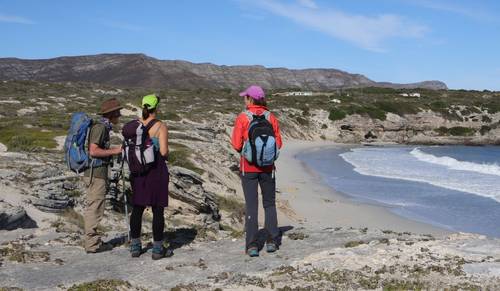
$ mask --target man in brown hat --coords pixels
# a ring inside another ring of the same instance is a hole
[[[87,253],[96,253],[111,250],[113,246],[102,242],[101,238],[97,231],[98,225],[104,214],[105,204],[105,199],[108,183],[108,166],[110,163],[113,155],[117,155],[121,153],[121,146],[110,148],[110,133],[113,124],[117,124],[119,121],[121,105],[114,97],[103,102],[99,114],[102,116],[98,122],[94,122],[89,132],[88,145],[89,145],[88,152],[92,159],[99,159],[103,161],[99,167],[92,167],[85,171],[84,180],[88,186],[87,193],[87,204],[84,215],[85,235],[84,242],[84,246]]]

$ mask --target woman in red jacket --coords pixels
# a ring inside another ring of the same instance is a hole
[[[269,234],[266,246],[267,252],[275,252],[278,248],[278,239],[280,234],[278,227],[276,205],[275,201],[276,185],[274,175],[274,164],[261,167],[257,166],[255,162],[251,164],[242,154],[240,162],[240,167],[241,177],[246,206],[245,228],[246,230],[246,251],[249,256],[254,257],[259,255],[259,248],[257,243],[258,221],[258,185],[260,185],[265,213],[265,229]],[[266,104],[265,94],[262,88],[258,86],[251,86],[239,95],[245,99],[246,112],[240,113],[236,119],[232,135],[232,145],[234,149],[241,153],[248,139],[249,126],[251,121],[252,116],[259,116],[264,115],[273,128],[276,145],[278,149],[282,147],[282,141],[280,133],[278,121],[274,115],[268,111]]]

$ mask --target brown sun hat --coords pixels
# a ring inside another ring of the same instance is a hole
[[[99,113],[101,115],[115,111],[123,108],[119,102],[116,98],[111,98],[109,99],[104,101],[101,105],[101,109]]]

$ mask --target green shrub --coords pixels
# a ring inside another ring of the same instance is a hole
[[[461,136],[470,136],[474,134],[475,132],[475,130],[471,128],[465,127],[456,127],[448,128],[444,127],[440,127],[436,129],[433,130],[435,131],[441,135]]]
[[[474,134],[475,132],[475,130],[471,128],[465,127],[453,127],[449,129],[449,134],[453,136],[470,136]]]
[[[50,131],[44,132],[39,129],[33,128],[22,128],[6,127],[4,128],[0,128],[0,142],[5,144],[8,147],[9,151],[35,151],[44,148],[51,149],[55,148],[57,144],[54,138],[59,135],[64,135],[67,133],[64,131]]]
[[[490,103],[485,105],[486,109],[488,109],[488,113],[493,114],[499,112],[500,112],[500,104],[494,103]]]
[[[347,115],[345,111],[337,109],[332,109],[330,112],[329,116],[328,118],[333,121],[340,120],[344,119]]]
[[[444,109],[448,108],[448,104],[443,101],[435,101],[429,104],[429,108],[433,111],[440,112]]]
[[[376,107],[372,107],[367,109],[367,113],[370,117],[374,119],[378,119],[382,121],[386,120],[386,112]]]
[[[438,133],[440,135],[448,135],[448,128],[444,127],[440,127],[433,130]]]
[[[389,112],[402,116],[406,114],[414,114],[418,112],[418,108],[410,103],[408,102],[401,102],[381,101],[377,101],[374,105],[380,109],[386,112]]]
[[[491,127],[489,126],[483,125],[480,130],[481,135],[484,135],[488,133],[491,129]]]
[[[101,290],[99,291],[124,290],[131,289],[132,285],[126,281],[114,279],[100,279],[95,281],[72,285],[67,291],[86,291]]]

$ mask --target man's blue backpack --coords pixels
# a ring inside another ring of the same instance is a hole
[[[248,140],[244,145],[242,152],[243,155],[248,162],[259,167],[272,166],[278,157],[279,155],[279,151],[276,142],[274,130],[271,123],[269,122],[270,112],[266,111],[261,115],[255,115],[249,111],[245,112],[249,119]]]
[[[72,115],[70,127],[66,138],[64,147],[65,155],[65,160],[70,170],[76,172],[77,174],[82,172],[89,168],[101,166],[103,161],[100,159],[92,159],[87,152],[87,143],[86,143],[93,121],[88,115],[82,112],[77,112]]]

